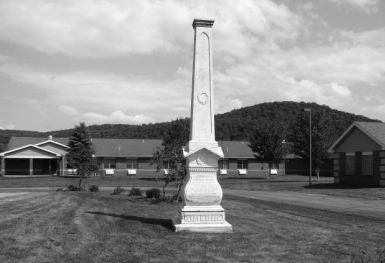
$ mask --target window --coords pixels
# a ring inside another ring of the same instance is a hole
[[[229,165],[228,167],[228,160],[218,160],[218,168],[221,169],[228,169]]]
[[[247,159],[241,159],[237,160],[237,169],[248,169],[248,163]]]
[[[104,159],[103,164],[104,162],[104,169],[116,169],[116,160],[114,159]]]
[[[372,176],[373,174],[373,158],[372,153],[363,153],[362,156],[362,175],[365,176]]]
[[[138,164],[136,159],[127,159],[126,166],[127,169],[137,169],[138,165],[136,164]]]
[[[347,153],[345,157],[345,175],[355,175],[355,157],[353,152],[353,154],[349,154]]]
[[[279,163],[272,163],[270,168],[273,169],[279,169]]]
[[[162,168],[165,169],[170,169],[170,164],[169,160],[165,160],[164,162],[163,160]]]

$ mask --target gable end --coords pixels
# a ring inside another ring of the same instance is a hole
[[[369,152],[382,149],[381,145],[380,145],[375,141],[359,129],[357,127],[353,127],[351,131],[347,134],[346,133],[345,138],[340,141],[338,145],[335,146],[335,152]]]

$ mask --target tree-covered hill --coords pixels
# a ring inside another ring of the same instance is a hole
[[[336,110],[324,105],[319,105],[315,103],[295,102],[273,102],[269,103],[264,103],[238,109],[226,113],[215,115],[216,137],[217,140],[248,140],[249,135],[260,121],[274,121],[289,124],[299,114],[303,108],[322,109],[331,115],[334,122],[335,134],[335,139],[339,136],[355,121],[378,121],[362,116]],[[133,138],[156,139],[161,139],[164,131],[170,126],[170,121],[161,123],[137,125],[117,124],[91,125],[88,128],[94,138]],[[46,132],[25,131],[17,130],[0,130],[0,152],[12,136],[41,137],[48,137],[49,134],[55,137],[69,137],[73,129]],[[183,120],[189,123],[189,118]]]
[[[286,101],[284,102],[279,102],[263,103],[231,111],[223,114],[219,114],[215,116],[216,128],[216,138],[219,140],[246,140],[249,134],[260,121],[274,121],[281,122],[286,125],[295,119],[297,115],[301,113],[303,108],[310,108],[314,110],[318,109],[326,111],[330,115],[334,122],[335,138],[337,138],[355,121],[374,121],[379,122],[379,120],[370,119],[364,116],[353,114],[332,109],[325,105],[319,105],[315,103],[295,102]]]

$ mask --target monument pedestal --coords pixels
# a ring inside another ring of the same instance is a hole
[[[222,206],[220,205],[223,195],[222,189],[217,180],[218,164],[218,160],[224,157],[222,149],[215,140],[214,103],[214,98],[212,72],[212,43],[211,41],[213,20],[194,19],[193,25],[195,33],[194,40],[194,50],[193,83],[191,105],[190,134],[190,139],[187,145],[183,149],[183,154],[186,159],[187,173],[187,181],[182,190],[182,195],[183,205],[180,209],[178,219],[174,221],[174,225],[175,231],[205,232],[208,233],[225,233],[232,232],[232,226],[225,221],[225,212]]]
[[[175,231],[206,232],[207,233],[227,233],[232,232],[232,227],[225,219],[225,209],[220,205],[223,194],[222,189],[217,180],[217,173],[218,169],[217,165],[218,161],[223,155],[222,148],[215,146],[210,148],[202,148],[192,147],[193,150],[188,149],[184,149],[184,154],[187,160],[188,177],[187,182],[182,191],[183,206],[180,207],[178,219],[173,222]]]

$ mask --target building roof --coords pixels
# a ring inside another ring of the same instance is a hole
[[[222,147],[223,152],[224,154],[224,158],[255,158],[249,146],[248,147],[249,142],[241,141],[218,141],[219,146]]]
[[[163,140],[145,139],[104,139],[94,138],[92,141],[96,152],[96,156],[113,157],[152,157],[153,153],[156,149],[156,148],[161,146]]]
[[[111,157],[152,157],[153,153],[156,149],[156,148],[161,146],[163,140],[149,139],[111,139],[93,138],[92,141],[96,152],[96,156]],[[251,150],[248,146],[248,142],[244,141],[218,141],[219,146],[223,148],[224,158],[254,158],[253,152]],[[35,137],[12,137],[8,144],[7,151],[22,147],[30,144],[37,145],[48,140],[47,138]],[[69,138],[53,138],[52,141],[64,145],[68,145]]]
[[[385,150],[385,123],[379,122],[354,122],[334,143],[329,149],[329,152],[333,152],[336,148],[350,133],[354,128],[358,128],[360,130],[377,143],[381,146],[382,150]]]
[[[47,138],[37,137],[11,137],[7,147],[7,151],[12,150],[17,148],[22,147],[29,144],[33,144],[34,145],[47,141]],[[54,138],[52,141],[59,143],[63,145],[67,145],[69,140],[69,138]]]
[[[19,153],[24,151],[29,148],[33,148],[45,153],[48,154],[55,156],[59,156],[61,155],[57,153],[40,147],[36,145],[30,144],[9,150],[5,152],[0,153],[0,156],[3,156],[14,153],[19,152]],[[22,156],[25,157],[27,157],[27,155]]]

